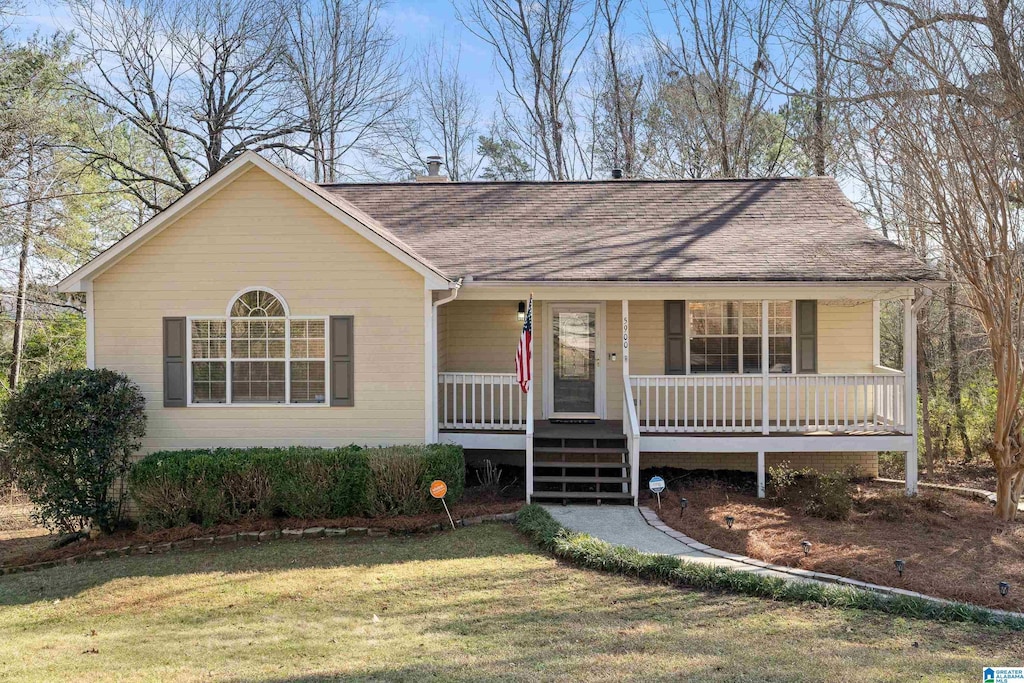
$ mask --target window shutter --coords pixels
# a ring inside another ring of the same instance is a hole
[[[183,407],[187,405],[188,388],[187,383],[187,320],[183,317],[164,317],[163,321],[164,389],[164,397],[163,406],[168,407]]]
[[[670,375],[687,374],[685,349],[686,341],[685,329],[686,325],[686,301],[665,301],[665,313],[664,317],[665,335],[665,372]]]
[[[796,373],[817,373],[817,302],[813,300],[802,300],[796,302]]]
[[[353,346],[354,318],[350,316],[330,316],[330,345],[331,375],[330,406],[354,406],[354,365]]]

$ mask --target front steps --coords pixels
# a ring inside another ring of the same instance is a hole
[[[583,425],[575,425],[571,433],[536,434],[534,438],[533,500],[566,503],[573,501],[632,503],[633,495],[629,486],[630,466],[625,436],[614,436],[601,429],[586,430]]]

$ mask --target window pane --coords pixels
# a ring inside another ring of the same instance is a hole
[[[776,373],[792,373],[792,338],[787,336],[785,337],[773,337],[769,339],[769,372]]]
[[[232,365],[232,400],[239,403],[254,402],[283,403],[285,399],[285,363],[281,361],[258,362],[234,361]]]
[[[222,361],[211,362],[207,361],[192,362],[192,402],[197,403],[226,403],[226,363]]]
[[[743,366],[744,373],[761,373],[761,341],[759,337],[748,337],[743,340],[744,353]]]
[[[278,299],[268,292],[261,290],[254,290],[243,294],[236,299],[231,309],[231,317],[277,317],[284,316],[284,308]]]
[[[292,361],[291,366],[291,403],[325,403],[325,363],[321,361]]]

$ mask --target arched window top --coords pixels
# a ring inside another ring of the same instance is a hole
[[[287,317],[289,314],[287,305],[282,297],[269,289],[253,288],[242,292],[233,300],[228,309],[228,316],[234,318],[254,318],[277,317]]]

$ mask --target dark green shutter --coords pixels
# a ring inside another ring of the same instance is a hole
[[[187,405],[187,355],[186,351],[187,337],[187,321],[185,317],[164,317],[163,322],[163,341],[164,371],[163,375],[164,395],[163,406],[168,407],[183,407]]]
[[[817,305],[815,300],[796,301],[796,373],[817,373]]]
[[[665,331],[665,372],[670,375],[687,374],[685,349],[686,341],[685,329],[686,325],[686,301],[665,301],[664,327]]]
[[[330,321],[330,342],[331,376],[330,405],[335,406],[354,406],[354,357],[353,353],[354,321],[353,316],[331,316]]]

